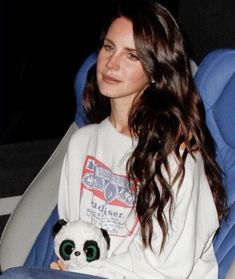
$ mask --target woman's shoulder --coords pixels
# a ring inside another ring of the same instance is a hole
[[[84,150],[86,150],[86,148],[91,140],[94,140],[97,128],[97,124],[89,124],[85,126],[80,128],[73,133],[68,143],[67,153],[71,155],[68,155],[74,157],[77,153],[81,153]]]
[[[105,126],[107,121],[105,118],[103,121],[99,123],[89,124],[80,128],[76,131],[73,134],[70,139],[70,140],[69,144],[71,145],[83,142],[84,143],[88,141],[88,140],[95,139],[97,136],[99,131],[103,129]]]
[[[197,173],[204,173],[204,162],[201,153],[198,151],[196,151],[192,154],[188,153],[184,162],[184,166],[185,172],[187,175],[192,175],[196,172]],[[171,153],[168,157],[168,162],[171,173],[172,174],[178,173],[177,172],[179,167],[182,162],[180,162],[179,157],[178,159],[175,153]],[[183,150],[181,150],[180,155],[182,156],[183,154]]]
[[[200,152],[200,151],[196,150],[198,151],[193,152],[192,154],[188,153],[184,164],[185,172],[187,173],[191,173],[192,175],[196,173],[203,175],[205,171],[204,166],[204,161],[202,156]]]
[[[199,168],[204,170],[204,162],[201,152],[197,150],[198,151],[193,152],[193,154],[188,153],[186,161],[186,164],[190,165],[194,168]]]
[[[98,124],[89,124],[80,128],[76,131],[74,133],[71,137],[70,141],[77,141],[75,140],[82,138],[80,137],[88,136],[92,133],[97,129]]]

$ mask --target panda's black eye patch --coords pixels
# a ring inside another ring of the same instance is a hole
[[[91,262],[95,260],[99,259],[100,255],[100,250],[96,241],[90,240],[89,240],[85,242],[84,245],[83,249],[86,255],[86,258],[88,262]]]
[[[63,259],[64,260],[70,260],[70,256],[75,247],[75,243],[71,240],[64,240],[60,245],[59,252],[61,256]]]

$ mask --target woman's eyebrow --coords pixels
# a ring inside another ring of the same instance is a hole
[[[127,48],[124,48],[128,51],[132,52],[136,52],[136,49],[132,48],[125,47]]]
[[[114,45],[115,45],[113,41],[110,39],[106,37],[105,39],[104,37],[104,41],[108,42]]]

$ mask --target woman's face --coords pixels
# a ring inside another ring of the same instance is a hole
[[[109,97],[111,100],[121,100],[129,104],[131,104],[135,96],[142,93],[149,83],[149,79],[143,69],[142,65],[137,56],[133,34],[132,22],[123,16],[113,21],[109,28],[98,56],[97,65],[97,80],[99,89],[102,95]]]

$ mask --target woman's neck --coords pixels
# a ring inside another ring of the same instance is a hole
[[[130,134],[128,123],[128,117],[131,105],[131,103],[126,101],[127,100],[119,99],[111,99],[111,113],[109,119],[114,128],[119,132],[128,136],[132,136]]]
[[[115,115],[115,113],[111,112],[109,119],[113,127],[119,132],[128,136],[130,136],[130,134],[128,124],[128,117],[124,115]]]

